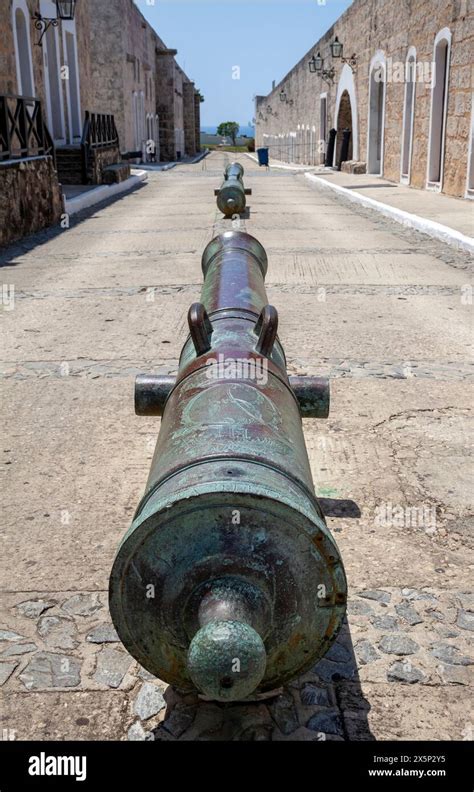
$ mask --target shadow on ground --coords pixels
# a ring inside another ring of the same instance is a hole
[[[362,692],[349,628],[346,621],[337,640],[328,653],[312,670],[278,691],[274,696],[261,701],[223,704],[201,700],[193,694],[181,694],[169,686],[164,695],[167,707],[163,722],[147,735],[147,739],[159,741],[273,741],[375,740],[370,731],[367,717],[370,707]]]

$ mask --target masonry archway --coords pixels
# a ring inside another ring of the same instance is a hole
[[[451,32],[447,27],[438,33],[435,40],[433,56],[434,70],[434,78],[432,82],[428,154],[427,186],[441,191],[442,186],[444,165],[445,132],[446,126],[451,38]]]
[[[386,93],[386,60],[383,52],[379,50],[372,59],[369,70],[369,108],[368,125],[367,172],[376,175],[383,175],[384,152],[385,97]]]
[[[345,160],[351,160],[353,157],[352,124],[352,111],[349,93],[345,90],[342,94],[339,109],[336,130],[337,130],[336,145],[336,163],[338,167],[340,166],[344,132],[346,129],[350,129],[349,148]]]
[[[338,163],[338,158],[340,154],[340,146],[342,143],[342,132],[345,127],[341,125],[347,121],[351,130],[350,159],[359,160],[358,112],[354,76],[352,70],[348,64],[344,64],[339,81],[338,85],[335,108],[334,123],[334,127],[337,131],[337,136],[333,162],[334,165]]]
[[[30,34],[29,15],[28,7],[25,0],[14,0],[12,7],[12,27],[14,35],[14,43],[16,64],[17,84],[17,90],[19,95],[34,97],[35,92]]]

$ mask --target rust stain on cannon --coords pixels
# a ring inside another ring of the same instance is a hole
[[[136,383],[136,413],[163,416],[145,493],[133,521],[118,550],[110,578],[110,609],[115,626],[125,647],[148,671],[184,691],[194,690],[218,701],[246,700],[275,689],[312,666],[325,654],[338,633],[345,612],[347,588],[342,559],[316,499],[302,427],[302,417],[326,417],[329,409],[329,384],[320,378],[288,378],[283,348],[277,333],[278,313],[267,301],[264,283],[268,259],[259,241],[244,233],[231,230],[211,241],[204,252],[202,262],[204,281],[200,302],[192,305],[188,317],[190,332],[182,351],[176,379],[143,374]]]

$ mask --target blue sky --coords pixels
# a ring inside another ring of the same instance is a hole
[[[136,5],[169,47],[178,49],[177,61],[207,99],[201,106],[201,126],[216,125],[222,121],[235,120],[244,126],[252,119],[254,112],[252,97],[256,94],[266,94],[270,91],[273,78],[278,82],[350,5],[353,0],[240,0],[147,0],[135,0]],[[240,67],[240,79],[232,79],[234,66]]]

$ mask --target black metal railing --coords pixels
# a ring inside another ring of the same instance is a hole
[[[86,110],[82,141],[90,146],[90,148],[99,148],[118,144],[118,134],[115,122],[114,115],[108,114],[92,113]]]
[[[41,102],[38,98],[12,95],[0,95],[0,162],[21,159],[32,156],[51,155],[55,164],[55,152],[54,143],[43,118]]]
[[[88,170],[90,159],[91,151],[98,149],[115,146],[119,146],[119,138],[113,114],[92,113],[86,110],[81,143],[83,165],[83,175],[84,183],[88,182]]]

